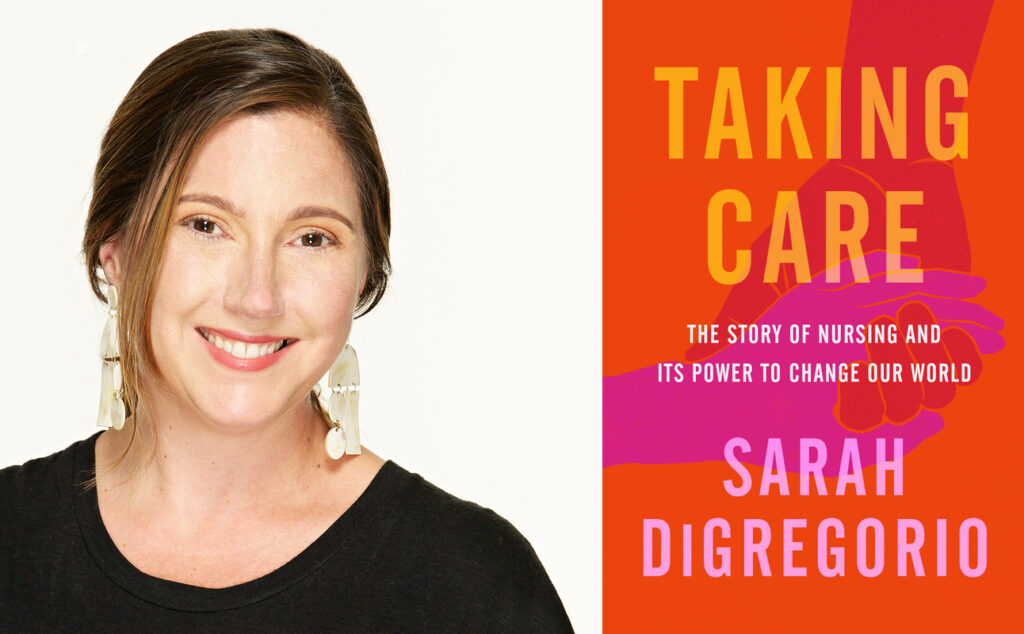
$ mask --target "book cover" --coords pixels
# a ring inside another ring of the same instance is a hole
[[[1007,2],[811,1],[689,3],[607,0],[604,4],[604,339],[603,343],[604,623],[607,631],[734,631],[995,630],[1011,623],[1024,553],[1016,535],[1020,516],[1019,472],[1020,264],[1014,260],[1022,224],[1015,191],[1021,134],[1021,6]]]

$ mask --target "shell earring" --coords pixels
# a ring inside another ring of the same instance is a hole
[[[339,459],[346,454],[352,455],[361,453],[358,416],[359,378],[358,360],[354,348],[347,343],[327,375],[327,391],[322,390],[319,383],[315,387],[315,392],[320,399],[321,406],[326,411],[332,422],[325,440],[326,451],[331,459]],[[328,400],[324,403],[325,393]]]
[[[122,397],[122,376],[119,349],[116,287],[112,284],[107,285],[108,312],[109,316],[103,331],[100,351],[102,359],[101,390],[97,426],[119,430],[123,428],[125,420],[125,406]]]

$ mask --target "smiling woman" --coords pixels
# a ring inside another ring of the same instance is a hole
[[[0,471],[0,627],[5,630],[158,629],[428,631],[571,631],[560,599],[528,541],[496,513],[454,497],[360,445],[358,427],[358,366],[348,339],[355,314],[372,309],[384,293],[389,271],[390,210],[387,178],[372,125],[358,92],[336,59],[276,29],[203,32],[165,51],[144,70],[115,113],[101,147],[83,247],[93,288],[113,315],[104,336],[100,425],[113,427],[54,455]]]
[[[194,152],[183,178],[177,206],[171,212],[161,268],[153,293],[149,335],[161,379],[150,382],[143,372],[140,387],[160,418],[173,419],[195,414],[220,428],[264,428],[283,415],[299,421],[317,399],[305,398],[347,343],[357,300],[366,287],[368,263],[357,183],[343,146],[318,117],[289,109],[252,114],[241,112],[216,125]],[[121,258],[116,245],[108,241],[100,250],[100,259],[114,284],[118,284]]]

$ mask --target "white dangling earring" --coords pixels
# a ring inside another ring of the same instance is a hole
[[[327,375],[328,401],[324,403],[325,393],[317,383],[315,390],[323,409],[327,411],[332,423],[325,440],[325,444],[328,455],[333,459],[340,459],[344,454],[352,455],[361,453],[358,416],[359,378],[358,360],[354,348],[347,343]]]
[[[122,397],[122,376],[119,349],[116,287],[109,283],[107,287],[108,311],[109,317],[103,330],[100,353],[102,358],[101,390],[97,426],[119,430],[123,428],[125,420],[125,407]]]

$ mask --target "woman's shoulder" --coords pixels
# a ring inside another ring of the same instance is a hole
[[[389,583],[405,587],[410,594],[417,594],[417,588],[428,587],[433,601],[447,602],[468,613],[485,611],[502,632],[506,626],[533,624],[535,631],[572,631],[559,597],[531,544],[513,524],[493,510],[455,496],[414,473],[409,472],[390,461],[385,467],[395,472],[391,476],[404,479],[405,483],[396,493],[391,509],[392,517],[387,537],[377,555],[377,569],[393,570]]]
[[[81,445],[92,440],[92,438],[76,442],[64,449],[44,457],[32,459],[22,464],[10,466],[0,469],[0,508],[25,510],[29,507],[45,507],[53,503],[56,498],[60,497],[70,481],[74,470],[75,454]],[[5,513],[0,516],[17,520],[15,515]]]
[[[2,600],[15,590],[5,584],[17,582],[27,587],[38,587],[42,580],[66,566],[76,546],[77,528],[72,490],[76,450],[87,441],[80,441],[61,451],[17,465],[0,469],[0,569],[7,574],[0,574],[0,613],[4,609]]]
[[[486,557],[475,557],[484,554],[533,554],[533,549],[523,535],[506,519],[491,509],[458,497],[442,489],[418,474],[410,472],[390,461],[390,466],[399,471],[406,480],[406,484],[399,494],[398,512],[401,520],[396,528],[400,532],[406,532],[409,539],[422,545],[429,544],[447,555],[458,556],[473,556],[473,561],[483,561]]]

